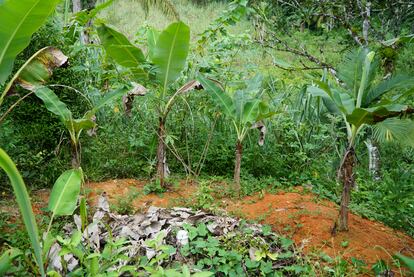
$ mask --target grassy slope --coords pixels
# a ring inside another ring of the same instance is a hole
[[[231,63],[234,67],[245,68],[249,65],[249,68],[257,68],[266,75],[270,74],[282,81],[288,86],[300,87],[302,85],[317,77],[320,71],[311,70],[299,71],[287,71],[274,66],[272,57],[269,52],[279,61],[283,61],[289,64],[293,67],[301,67],[300,59],[290,53],[279,51],[271,51],[262,49],[256,45],[251,46],[241,50],[233,59]],[[147,25],[160,29],[164,28],[172,21],[156,9],[152,9],[147,19],[139,3],[132,0],[125,0],[118,2],[103,12],[101,16],[120,31],[125,34],[132,40],[137,39],[136,35],[140,27]],[[340,36],[316,36],[306,30],[304,33],[297,32],[287,35],[281,33],[281,37],[296,47],[305,47],[309,52],[325,61],[336,65],[340,59],[343,47],[339,46],[341,40]],[[205,5],[197,5],[187,0],[174,1],[182,21],[190,26],[192,41],[195,43],[197,36],[205,30],[213,20],[217,18],[226,7],[226,3],[212,2]],[[247,20],[243,20],[230,28],[229,33],[233,35],[240,35],[245,34],[254,38],[253,28]],[[329,56],[324,58],[327,52]]]

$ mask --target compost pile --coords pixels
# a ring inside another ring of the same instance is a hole
[[[279,236],[260,224],[249,224],[242,220],[224,215],[215,215],[208,212],[179,207],[168,209],[151,206],[147,212],[130,215],[120,215],[111,212],[105,195],[100,195],[95,213],[86,227],[82,228],[82,221],[79,215],[74,215],[74,222],[64,226],[65,238],[53,244],[49,253],[50,267],[58,273],[75,271],[79,266],[79,258],[69,251],[62,255],[63,241],[72,241],[75,233],[79,234],[79,244],[85,249],[90,249],[94,253],[103,253],[108,242],[124,240],[119,250],[125,256],[129,258],[113,263],[109,271],[117,272],[120,268],[131,264],[132,260],[137,261],[137,257],[144,258],[148,261],[155,259],[165,252],[165,246],[175,250],[169,253],[166,258],[155,262],[160,266],[166,268],[178,263],[187,265],[195,270],[212,271],[218,276],[227,276],[226,267],[209,263],[216,256],[221,256],[222,261],[225,251],[235,251],[242,257],[238,263],[245,273],[252,272],[252,267],[257,267],[257,273],[260,273],[260,261],[266,262],[268,272],[282,271],[284,276],[300,276],[294,273],[298,267],[304,264],[302,257],[294,248],[292,241]]]

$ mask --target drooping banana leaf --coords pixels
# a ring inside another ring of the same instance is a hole
[[[72,120],[72,115],[71,111],[67,108],[66,104],[63,103],[53,91],[46,87],[38,87],[35,91],[36,96],[40,98],[44,103],[47,109],[54,114],[58,116],[61,121],[65,123]]]
[[[27,47],[30,41],[32,34],[38,30],[43,24],[47,18],[54,10],[56,6],[60,1],[58,0],[50,0],[46,1],[42,0],[5,0],[0,5],[0,24],[1,28],[0,35],[0,85],[2,85],[7,79],[12,71],[14,61],[17,55]]]
[[[153,55],[152,61],[156,67],[156,76],[162,85],[165,92],[169,84],[177,79],[184,68],[186,60],[188,55],[190,39],[190,30],[188,26],[182,22],[177,22],[170,25],[159,35]]]
[[[101,43],[105,50],[108,56],[109,56],[117,63],[122,66],[130,69],[136,78],[145,78],[147,74],[145,72],[141,67],[146,61],[145,57],[143,53],[139,48],[135,46],[121,33],[111,28],[104,24],[102,24],[97,28],[98,33]]]
[[[402,115],[407,112],[412,113],[413,111],[407,105],[395,104],[386,105],[370,108],[356,108],[351,114],[346,116],[348,122],[354,125],[358,128],[363,124],[372,125],[376,123],[381,122],[387,119],[392,117],[396,117]]]
[[[80,169],[73,169],[64,172],[56,181],[51,192],[49,201],[48,208],[52,213],[54,217],[54,215],[72,215],[76,207],[77,202],[80,191],[80,188],[82,180],[82,173]]]
[[[40,275],[45,276],[43,265],[42,252],[41,246],[39,240],[39,236],[37,224],[35,218],[27,190],[23,180],[20,174],[15,165],[7,154],[0,147],[0,166],[6,173],[10,180],[16,199],[18,205],[31,243],[33,249],[36,262],[40,270]]]
[[[206,91],[211,95],[214,101],[218,104],[225,114],[233,118],[235,117],[236,109],[234,104],[232,98],[228,95],[214,82],[206,78],[200,74],[197,79],[201,84]]]
[[[54,69],[63,65],[68,61],[68,57],[63,54],[59,49],[52,47],[45,47],[34,54],[16,73],[8,84],[6,88],[3,93],[7,93],[13,84],[18,84],[24,88],[30,91],[35,91],[38,86],[45,84],[52,75]]]

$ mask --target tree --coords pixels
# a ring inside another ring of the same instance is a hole
[[[190,41],[190,30],[188,26],[182,22],[175,22],[168,26],[165,30],[160,33],[152,29],[148,30],[148,52],[145,56],[142,50],[135,46],[122,34],[103,24],[99,26],[98,32],[101,42],[107,53],[115,62],[125,68],[129,69],[129,75],[137,81],[147,82],[154,92],[153,95],[157,104],[156,109],[159,121],[157,133],[158,138],[157,157],[157,178],[159,178],[161,186],[164,186],[164,179],[168,173],[166,157],[166,124],[167,118],[174,104],[177,97],[182,93],[189,91],[197,85],[193,80],[172,94],[171,87],[180,76],[185,66],[188,54]]]
[[[235,149],[235,157],[234,180],[237,191],[240,191],[240,174],[243,146],[243,141],[250,130],[256,128],[260,130],[261,134],[260,133],[259,145],[263,145],[266,127],[261,121],[274,115],[276,113],[270,111],[268,103],[262,99],[262,95],[263,91],[261,87],[262,83],[262,79],[260,75],[247,81],[244,89],[238,91],[232,96],[225,92],[223,87],[217,82],[200,75],[198,79],[201,84],[217,104],[220,108],[225,116],[228,117],[234,127],[237,134]]]
[[[414,136],[407,136],[406,132],[413,129],[411,128],[407,129],[395,128],[395,125],[406,124],[408,121],[399,119],[414,112],[411,107],[399,103],[404,97],[414,92],[414,78],[407,75],[397,75],[385,80],[375,77],[379,67],[378,62],[375,58],[375,53],[365,48],[362,48],[358,51],[352,52],[339,67],[337,77],[341,82],[342,86],[334,85],[328,82],[319,81],[315,81],[314,84],[308,87],[308,91],[314,96],[318,96],[322,97],[324,104],[330,112],[341,115],[344,121],[347,132],[347,147],[344,153],[338,172],[338,176],[343,185],[343,190],[341,198],[340,211],[338,222],[335,223],[333,231],[344,231],[349,229],[348,222],[348,215],[351,190],[355,185],[355,181],[354,168],[356,164],[355,146],[357,138],[364,126],[388,122],[393,119],[393,130],[398,133],[396,137],[409,137],[414,141]],[[414,124],[410,119],[409,125]]]

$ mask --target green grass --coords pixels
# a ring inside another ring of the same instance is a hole
[[[109,24],[113,25],[120,31],[132,39],[141,26],[148,25],[160,30],[163,29],[172,22],[172,19],[168,18],[155,8],[151,9],[147,19],[138,1],[130,0],[116,1],[112,6],[102,12],[101,17],[106,20]],[[190,26],[191,30],[191,36],[193,41],[196,39],[197,35],[203,32],[215,18],[217,18],[226,7],[227,3],[215,2],[211,2],[205,5],[198,5],[186,0],[177,0],[173,1],[182,21]],[[234,32],[241,31],[246,28],[249,28],[249,23],[246,21],[234,27]]]

